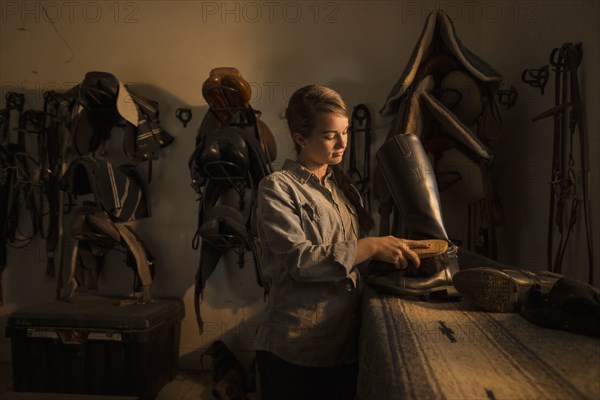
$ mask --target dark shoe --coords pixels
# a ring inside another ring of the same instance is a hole
[[[237,359],[233,353],[222,340],[217,340],[210,345],[202,355],[208,355],[212,358],[213,364],[213,388],[212,393],[214,398],[224,400],[247,400],[246,391],[246,378],[242,364]]]
[[[562,277],[554,284],[549,292],[540,289],[536,286],[529,293],[521,308],[521,315],[531,322],[548,328],[564,330],[570,332],[600,337],[600,290],[582,282],[566,277]]]
[[[454,285],[460,294],[485,311],[494,312],[518,312],[531,289],[535,286],[545,290],[550,288],[559,278],[558,274],[546,273],[535,274],[529,271],[514,269],[473,268],[457,272],[453,278]]]
[[[447,297],[456,297],[458,294],[453,285],[453,276],[458,270],[458,265],[454,248],[446,252],[449,256],[449,265],[444,269],[430,276],[424,277],[418,277],[406,276],[405,270],[396,270],[383,275],[373,275],[368,279],[367,284],[372,288],[379,293],[393,294],[399,296],[414,296],[429,295],[436,298]]]

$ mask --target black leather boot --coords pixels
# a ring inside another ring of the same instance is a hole
[[[446,241],[449,245],[447,251],[434,260],[422,260],[421,268],[415,269],[413,265],[406,270],[393,270],[383,274],[371,276],[367,283],[376,290],[399,295],[421,295],[439,292],[452,295],[457,294],[452,285],[452,277],[458,270],[458,261],[455,246],[450,243],[443,223],[438,190],[435,174],[419,138],[412,134],[400,134],[388,139],[377,152],[376,156],[386,182],[395,204],[400,214],[401,226],[397,227],[393,233],[395,236],[417,240],[436,239]]]
[[[526,270],[512,269],[474,268],[466,270],[462,270],[456,273],[453,278],[454,285],[460,294],[485,311],[494,312],[519,312],[522,306],[526,301],[532,288],[536,287],[541,293],[548,293],[554,285],[562,276],[558,274],[544,271],[537,274]]]
[[[441,211],[438,188],[434,171],[419,138],[412,134],[398,134],[386,141],[377,152],[376,157],[395,204],[401,215],[401,227],[394,232],[397,236],[415,239],[442,239],[448,241],[447,235],[443,222]]]
[[[372,275],[368,280],[368,285],[379,293],[384,293],[402,296],[415,296],[428,295],[439,298],[457,297],[459,294],[453,286],[453,275],[458,272],[458,265],[454,248],[452,248],[447,252],[448,260],[448,265],[443,269],[430,276],[424,277],[419,276],[415,277],[405,275],[404,271],[393,270],[383,275]]]

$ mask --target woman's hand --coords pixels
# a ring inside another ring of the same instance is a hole
[[[408,267],[408,260],[412,261],[416,267],[420,267],[420,260],[418,256],[412,249],[419,248],[429,248],[428,244],[424,242],[398,238],[394,236],[387,236],[383,237],[369,237],[358,240],[357,253],[355,265],[370,258],[393,264],[399,269],[404,269]]]

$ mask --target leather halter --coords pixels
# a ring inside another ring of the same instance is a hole
[[[555,106],[532,119],[535,121],[552,116],[554,120],[553,147],[550,200],[547,245],[547,262],[549,270],[558,273],[562,273],[562,263],[570,236],[578,219],[579,207],[583,208],[588,261],[588,283],[593,284],[593,252],[591,240],[592,234],[590,217],[589,180],[589,162],[586,126],[583,116],[583,109],[578,78],[578,70],[583,58],[582,44],[565,43],[559,48],[553,49],[550,56],[550,64],[554,67],[555,77]],[[582,190],[582,200],[578,199],[576,195],[577,186],[575,169],[575,151],[573,140],[576,134],[580,145],[579,152],[581,173],[583,177],[581,184]],[[558,232],[559,239],[556,254],[553,254],[555,228]],[[566,216],[568,207],[571,211]]]

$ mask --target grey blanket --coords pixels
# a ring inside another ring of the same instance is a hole
[[[517,314],[486,313],[479,311],[466,300],[451,302],[428,302],[381,295],[367,288],[363,301],[361,333],[359,355],[358,399],[592,399],[600,399],[600,339],[543,328],[532,324]]]

